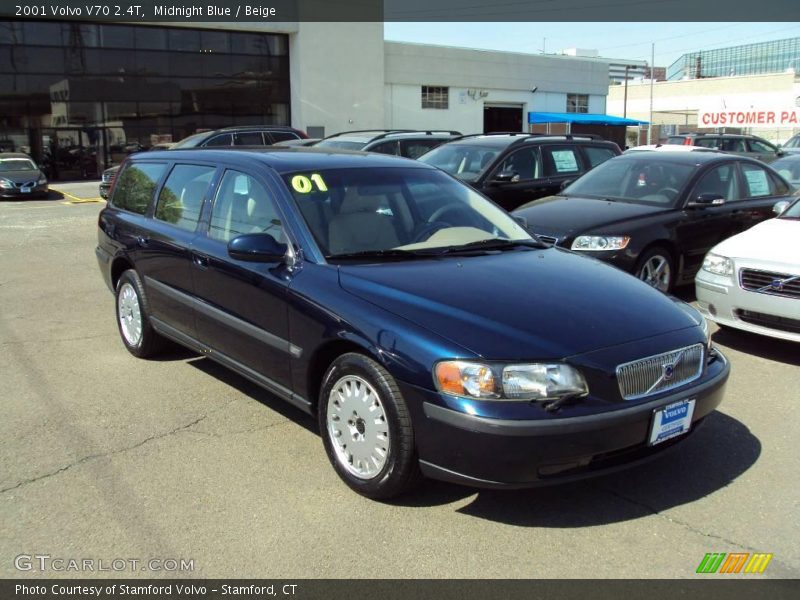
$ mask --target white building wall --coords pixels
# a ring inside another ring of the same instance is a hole
[[[523,123],[527,122],[527,112],[565,112],[567,93],[589,94],[589,112],[605,114],[605,99],[608,88],[608,67],[606,63],[561,56],[543,56],[392,42],[385,43],[385,104],[386,128],[454,129],[467,133],[483,131],[483,112],[486,105],[521,107]],[[449,109],[422,109],[421,104],[421,89],[422,85],[449,86]]]
[[[292,126],[305,130],[311,127],[324,127],[326,135],[344,130],[376,128],[384,128],[384,90],[383,23],[335,23],[299,22],[296,33],[290,33],[290,60],[291,116]]]

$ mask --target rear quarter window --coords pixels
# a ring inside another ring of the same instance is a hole
[[[618,154],[608,148],[604,147],[584,146],[584,150],[591,169],[617,155]]]
[[[115,186],[111,203],[114,207],[142,215],[146,213],[159,181],[166,170],[166,163],[131,163],[121,172]]]

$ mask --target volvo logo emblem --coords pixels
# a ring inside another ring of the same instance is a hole
[[[667,381],[671,380],[674,375],[675,367],[675,363],[669,363],[661,366],[663,370],[662,375],[662,380]]]
[[[774,290],[779,291],[783,289],[784,287],[784,280],[782,279],[775,279],[771,281],[770,287]]]

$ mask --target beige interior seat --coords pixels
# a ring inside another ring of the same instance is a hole
[[[379,195],[360,195],[356,186],[348,188],[343,199],[339,214],[331,219],[328,230],[329,250],[331,254],[335,254],[374,250],[386,249],[398,246],[400,242],[393,221],[393,215],[377,212],[383,206],[385,198]]]

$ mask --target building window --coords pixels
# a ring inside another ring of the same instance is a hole
[[[427,108],[436,109],[448,109],[449,89],[448,87],[436,86],[422,86],[421,91],[421,106],[423,109]]]
[[[567,94],[566,112],[571,113],[588,113],[589,95],[585,94]]]

